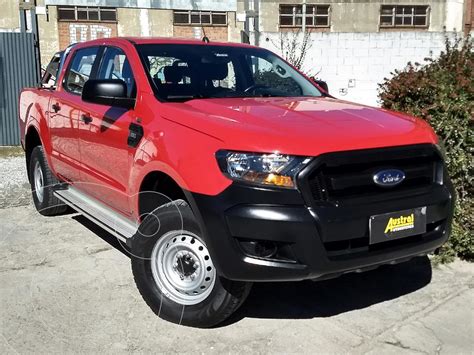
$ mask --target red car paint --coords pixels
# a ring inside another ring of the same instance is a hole
[[[59,84],[56,90],[37,88],[25,89],[20,96],[20,123],[22,144],[31,128],[39,133],[50,167],[58,177],[73,184],[87,182],[79,187],[127,217],[138,218],[138,194],[142,181],[152,171],[164,172],[186,190],[207,195],[217,195],[232,183],[223,175],[216,162],[215,153],[221,149],[267,153],[276,151],[290,155],[314,156],[329,152],[428,143],[437,143],[437,137],[425,121],[397,113],[325,97],[200,99],[191,100],[184,103],[163,103],[155,97],[135,48],[129,39],[99,39],[76,45],[71,52],[90,46],[111,45],[123,49],[130,63],[137,85],[137,101],[135,107],[113,122],[106,121],[103,114],[112,107],[82,102],[80,96],[71,94]],[[144,136],[136,148],[127,146],[128,125],[132,122],[140,122],[144,130]],[[171,39],[136,39],[135,43],[207,45],[202,42]],[[73,55],[69,55],[56,82],[63,83],[65,71]],[[89,115],[93,121],[86,126],[81,119],[82,115]],[[235,43],[212,43],[224,46],[247,46]],[[62,107],[58,114],[53,111],[53,104]]]

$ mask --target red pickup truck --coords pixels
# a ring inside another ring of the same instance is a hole
[[[133,275],[139,290],[147,304],[162,318],[189,326],[208,327],[220,323],[235,311],[248,295],[252,282],[273,281],[319,280],[399,262],[434,251],[448,239],[453,211],[453,189],[446,171],[437,137],[425,121],[398,113],[337,100],[278,56],[267,50],[242,44],[218,43],[170,39],[115,38],[98,40],[74,45],[54,57],[43,79],[44,87],[25,89],[21,94],[19,119],[34,204],[40,213],[49,216],[64,212],[70,206],[116,236],[130,252]]]

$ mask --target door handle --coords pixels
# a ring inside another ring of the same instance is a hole
[[[81,117],[82,121],[86,124],[90,124],[92,121],[92,117],[90,115],[86,114],[82,114]]]
[[[53,111],[56,113],[59,111],[60,111],[61,107],[60,107],[59,103],[54,103],[52,106]]]

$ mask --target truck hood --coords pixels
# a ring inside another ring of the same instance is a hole
[[[259,152],[272,152],[277,151],[287,154],[312,156],[327,152],[437,142],[437,137],[427,123],[422,120],[398,113],[329,98],[234,98],[230,99],[203,99],[191,100],[184,103],[167,103],[161,113],[164,118],[222,140],[224,148]]]

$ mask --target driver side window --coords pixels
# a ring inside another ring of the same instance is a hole
[[[107,47],[103,56],[103,58],[98,72],[97,79],[116,79],[124,81],[127,86],[127,90],[128,96],[132,98],[136,96],[136,86],[134,78],[130,64],[125,54],[122,49],[114,47]]]
[[[98,47],[91,47],[77,50],[67,72],[64,84],[66,90],[74,94],[81,95],[83,87],[86,81],[89,80],[97,55],[98,51]]]

